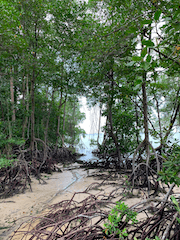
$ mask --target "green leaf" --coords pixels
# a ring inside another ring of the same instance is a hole
[[[173,203],[177,206],[178,206],[178,203],[175,197],[173,196],[171,196],[171,199]]]
[[[133,56],[132,59],[134,61],[141,61],[142,59],[142,57],[138,56]]]
[[[143,48],[143,50],[141,52],[141,57],[145,57],[147,53],[147,47]]]
[[[154,45],[154,43],[150,40],[142,40],[142,45],[146,45],[148,47],[153,47]]]
[[[135,86],[141,84],[142,84],[142,79],[138,79],[134,82]]]
[[[161,10],[157,10],[154,15],[154,20],[157,21],[158,21],[162,12]]]
[[[180,223],[180,219],[178,218],[176,218],[178,222],[179,223]]]
[[[152,22],[152,20],[142,20],[141,22],[141,26],[148,24],[151,24]]]
[[[141,62],[141,65],[142,69],[146,70],[147,71],[149,69],[150,65],[150,63],[146,62]]]
[[[129,62],[125,65],[128,66],[133,66],[135,62],[133,61]]]
[[[155,236],[155,240],[161,240],[159,237]]]
[[[149,55],[148,55],[146,59],[146,62],[151,62],[152,57]]]

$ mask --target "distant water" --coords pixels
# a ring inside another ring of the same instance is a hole
[[[81,137],[81,141],[80,144],[81,146],[76,150],[80,153],[85,155],[81,157],[80,156],[80,160],[84,161],[89,162],[89,161],[94,162],[100,159],[92,154],[92,151],[97,149],[97,146],[95,145],[91,145],[91,140],[93,140],[97,141],[98,134],[96,133],[93,134],[86,134],[85,138]],[[169,138],[172,143],[175,142],[179,141],[180,144],[180,133],[178,132],[174,132],[171,137],[172,138]],[[160,141],[156,140],[151,136],[150,137],[150,141],[153,147],[155,148],[159,146],[160,145]],[[100,133],[99,138],[99,143],[101,144],[103,140],[103,133]],[[144,139],[144,134],[141,134],[141,139]],[[130,158],[132,156],[131,154]]]
[[[173,143],[178,142],[180,145],[180,132],[177,131],[175,132],[176,131],[172,132],[170,137],[168,138],[171,143]],[[158,140],[154,139],[150,134],[149,141],[150,139],[150,142],[154,148],[158,147],[160,144],[160,140]],[[145,136],[142,132],[141,137],[141,139],[144,139],[144,135]]]
[[[81,141],[80,144],[81,146],[77,149],[79,153],[84,154],[84,156],[80,157],[80,160],[89,162],[89,161],[93,162],[98,160],[98,157],[94,156],[92,153],[92,151],[97,149],[97,146],[95,145],[91,145],[92,140],[93,141],[97,141],[98,134],[96,133],[92,134],[86,134],[85,138],[81,137]],[[99,138],[99,143],[102,143],[103,139],[103,133],[100,133]]]

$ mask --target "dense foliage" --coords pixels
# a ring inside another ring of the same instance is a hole
[[[16,158],[13,151],[14,143],[33,152],[38,149],[43,149],[46,157],[48,145],[54,148],[78,144],[79,136],[85,132],[77,126],[84,118],[84,114],[80,112],[79,96],[86,96],[93,106],[99,104],[103,116],[107,117],[106,126],[104,126],[105,137],[100,149],[110,155],[116,154],[119,163],[123,163],[127,154],[134,152],[132,164],[134,172],[136,162],[143,161],[148,165],[150,161],[156,159],[156,171],[160,171],[162,160],[168,157],[169,141],[172,133],[179,125],[179,100],[180,34],[180,11],[178,0],[168,1],[149,0],[143,1],[139,0],[115,1],[104,0],[74,1],[37,0],[31,1],[11,1],[7,0],[0,3],[1,10],[0,57],[0,105],[1,109],[0,118],[0,125],[2,142],[0,146],[2,158]],[[159,141],[159,147],[154,150],[150,141],[150,135]],[[165,153],[165,157],[158,157]],[[144,140],[141,136],[144,131]]]

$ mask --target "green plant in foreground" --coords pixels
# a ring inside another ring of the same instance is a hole
[[[159,237],[155,236],[155,239],[152,240],[161,240]],[[146,238],[146,240],[151,240],[153,239]],[[139,240],[136,238],[134,238],[134,240]],[[167,240],[167,239],[166,238],[166,240]]]
[[[161,176],[157,179],[160,180],[166,183],[166,184],[170,183],[174,183],[178,186],[180,186],[180,178],[178,174],[179,174],[180,170],[180,146],[179,146],[176,144],[175,143],[172,147],[172,149],[170,149],[168,153],[169,155],[168,157],[166,156],[163,157],[167,160],[164,162],[163,163],[163,167],[161,171],[159,172],[159,176]]]
[[[180,215],[180,209],[179,204],[174,196],[171,196],[171,199],[175,206],[175,208],[178,212]],[[180,222],[180,218],[176,217],[176,218],[178,222],[179,224]]]
[[[159,237],[155,236],[155,239],[146,238],[145,240],[161,240]],[[135,236],[134,239],[134,240],[138,240]],[[167,238],[166,240],[168,240]]]
[[[127,231],[126,233],[126,228],[123,228],[121,231],[120,228],[125,222],[125,224],[131,221],[132,223],[133,224],[138,222],[136,218],[137,214],[137,213],[128,208],[128,206],[124,204],[126,203],[119,201],[121,202],[116,202],[116,206],[113,208],[108,216],[108,222],[104,224],[104,225],[106,229],[104,230],[107,235],[113,234],[114,233],[118,235],[119,235],[119,239],[123,239],[128,236]]]

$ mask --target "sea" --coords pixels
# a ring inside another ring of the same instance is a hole
[[[81,137],[80,143],[76,150],[81,154],[83,154],[82,158],[81,156],[79,160],[83,161],[90,162],[88,161],[94,162],[100,159],[91,153],[96,150],[97,150],[97,146],[95,143],[93,146],[92,142],[95,141],[97,141],[98,135],[97,133],[92,133],[94,134],[86,134],[85,137]],[[174,131],[169,139],[169,144],[175,143],[176,142],[180,144],[180,132],[178,131]],[[155,148],[159,146],[160,145],[160,141],[157,140],[150,136],[150,141],[153,147]],[[104,135],[105,134],[101,133],[99,135],[99,143],[101,144],[103,140]],[[139,135],[141,135],[141,139],[144,139],[144,135],[143,133]],[[131,155],[130,156],[131,158]]]

